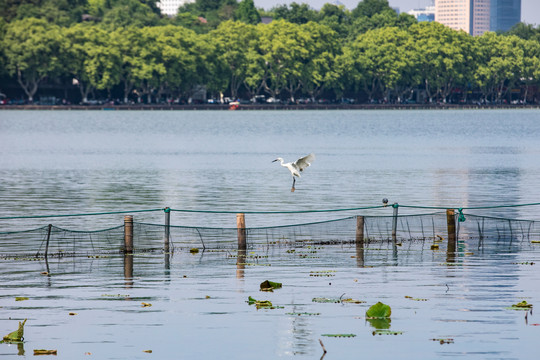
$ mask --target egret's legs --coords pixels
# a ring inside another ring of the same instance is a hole
[[[293,182],[291,190],[291,192],[294,192],[295,190],[295,182],[296,180],[294,176],[293,177]]]

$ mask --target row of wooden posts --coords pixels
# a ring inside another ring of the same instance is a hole
[[[448,237],[448,252],[454,252],[456,248],[456,224],[455,211],[452,209],[446,209]],[[133,253],[134,248],[133,241],[133,215],[126,215],[124,218],[124,253]],[[247,250],[247,231],[245,220],[245,216],[242,212],[236,215],[237,225],[238,250]],[[355,241],[357,245],[363,244],[365,239],[364,234],[365,223],[364,222],[364,216],[357,216],[356,233]],[[170,211],[165,211],[165,218],[164,250],[167,254],[170,250]],[[392,240],[397,241],[397,205],[394,209],[392,231]]]

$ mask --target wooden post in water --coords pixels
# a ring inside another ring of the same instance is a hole
[[[357,266],[359,267],[363,267],[364,265],[364,217],[362,216],[357,216],[356,233],[356,252]]]
[[[397,226],[398,214],[398,210],[399,206],[398,203],[395,203],[391,206],[393,206],[393,213],[392,232],[392,240],[395,242],[397,239]]]
[[[448,237],[447,252],[450,253],[454,253],[456,249],[456,230],[455,213],[454,209],[447,209],[446,211],[447,221]]]
[[[133,262],[134,258],[133,254],[129,253],[125,253],[124,256],[124,273],[125,287],[130,289],[133,285]]]
[[[164,251],[165,253],[169,253],[170,249],[170,208],[168,207],[164,209],[165,215],[165,224],[164,243]]]
[[[124,253],[129,253],[129,254],[133,253],[133,216],[131,215],[128,215],[124,216]]]
[[[238,242],[238,250],[245,250],[247,249],[246,240],[246,231],[245,220],[245,216],[243,213],[239,213],[238,215],[237,213],[237,222]]]
[[[357,216],[356,233],[356,245],[360,245],[363,246],[364,238],[364,217],[362,216]]]

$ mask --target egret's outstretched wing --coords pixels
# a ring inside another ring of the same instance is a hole
[[[312,161],[315,160],[315,155],[312,153],[308,155],[299,159],[296,161],[294,163],[299,170],[300,171],[302,171],[309,166],[310,166]]]

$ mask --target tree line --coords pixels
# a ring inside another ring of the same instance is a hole
[[[436,23],[418,22],[411,15],[395,13],[386,0],[362,0],[352,12],[341,6],[326,4],[319,12],[304,4],[281,5],[268,11],[256,10],[252,0],[199,0],[181,7],[176,16],[169,18],[161,15],[153,0],[0,0],[0,76],[6,81],[16,82],[25,93],[29,101],[33,101],[43,83],[78,87],[83,102],[94,96],[151,102],[175,99],[186,100],[202,89],[213,97],[250,98],[261,93],[278,100],[293,101],[299,98],[326,99],[353,98],[362,101],[379,101],[400,102],[413,100],[420,89],[427,101],[480,101],[499,102],[509,99],[513,89],[521,89],[518,95],[523,102],[536,101],[533,97],[540,82],[540,28],[521,23],[505,34],[487,33],[477,38]],[[272,17],[271,23],[260,23],[263,17]]]

